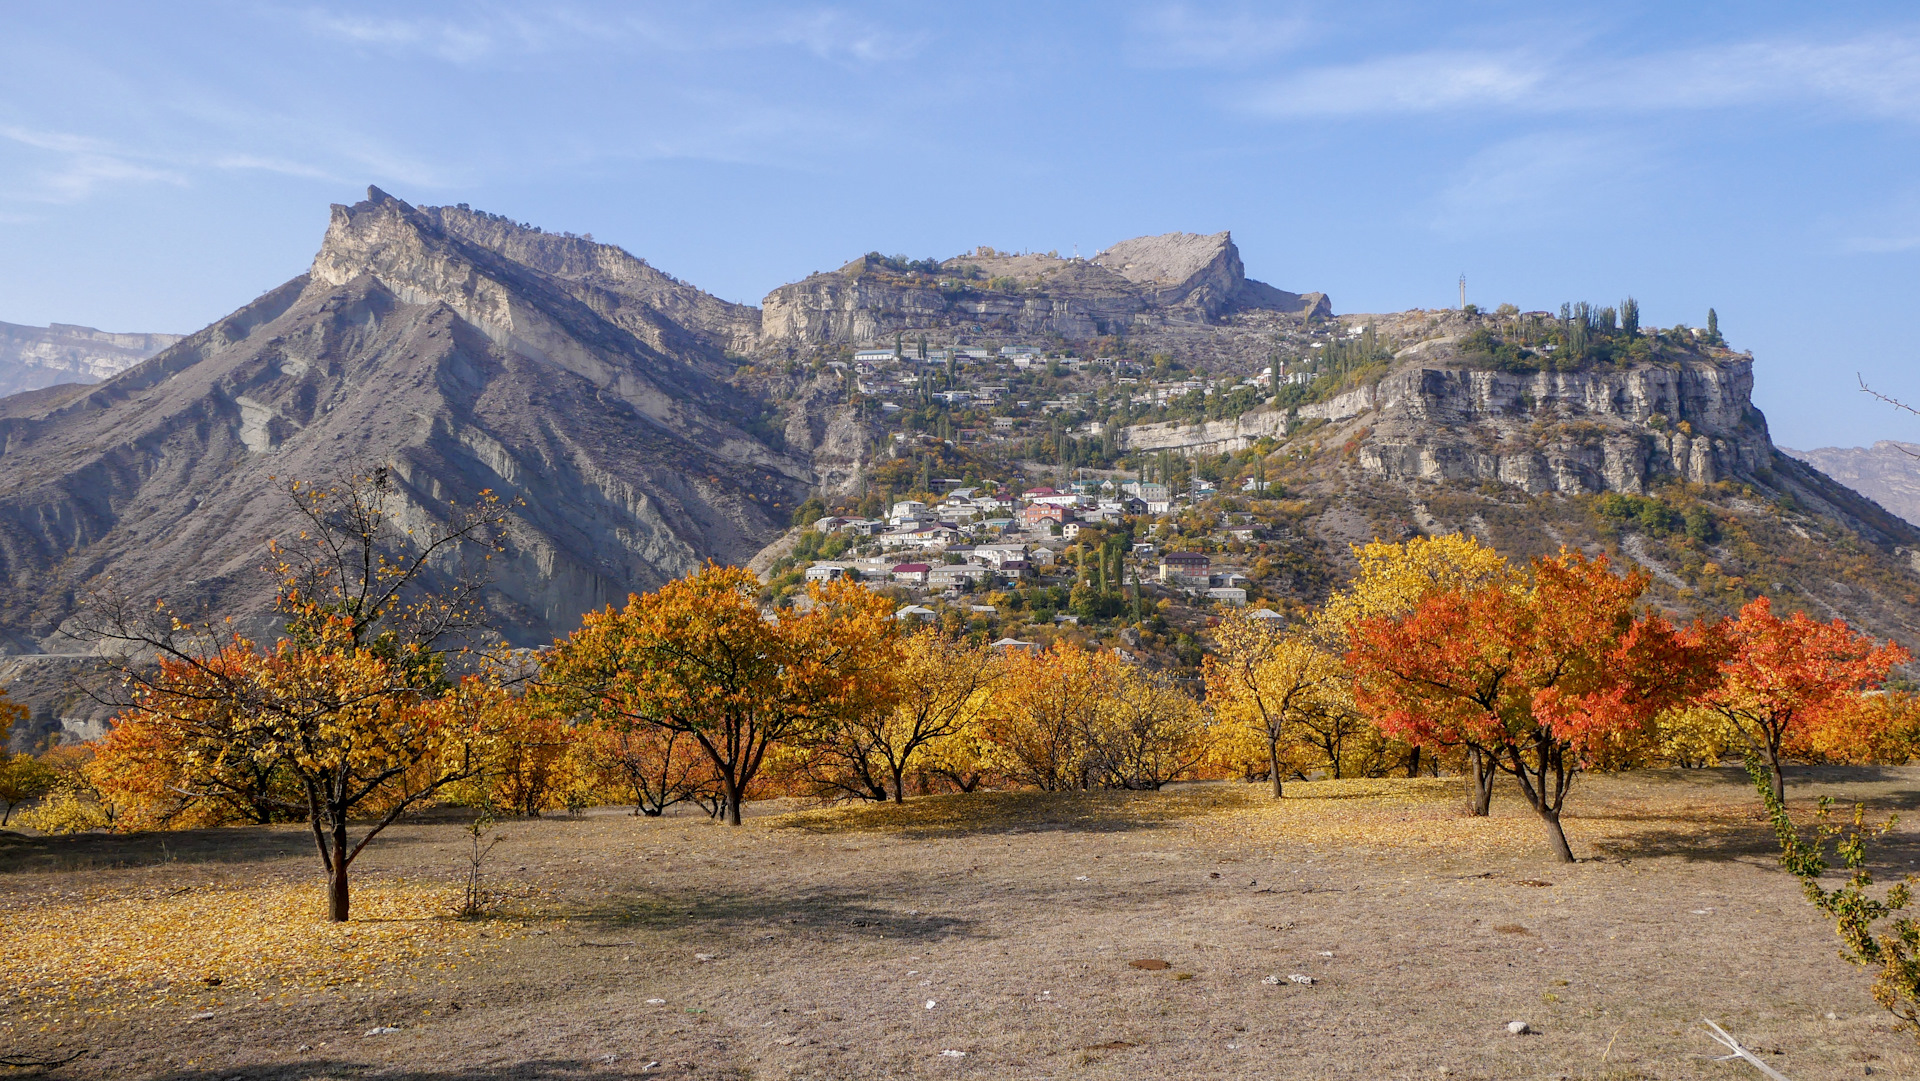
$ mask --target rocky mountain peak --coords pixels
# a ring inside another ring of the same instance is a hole
[[[1116,271],[1131,281],[1157,285],[1178,285],[1188,281],[1217,263],[1228,262],[1238,277],[1244,277],[1238,252],[1228,231],[1212,234],[1179,232],[1135,238],[1118,243],[1094,256],[1092,262]]]

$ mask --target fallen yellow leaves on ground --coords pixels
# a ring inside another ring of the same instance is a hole
[[[1531,809],[1503,787],[1487,818],[1467,815],[1465,781],[1459,778],[1387,778],[1299,782],[1286,785],[1286,799],[1246,799],[1229,813],[1190,822],[1187,827],[1211,841],[1265,842],[1350,847],[1417,848],[1440,854],[1525,856],[1538,848],[1542,825]],[[1567,830],[1577,849],[1631,855],[1673,845],[1709,846],[1731,829],[1752,825],[1753,814],[1749,805],[1680,794],[1661,796],[1599,792],[1585,794],[1577,812],[1566,814]]]
[[[1503,786],[1488,818],[1466,814],[1465,781],[1460,778],[1366,778],[1288,782],[1283,800],[1270,800],[1263,785],[1220,782],[1174,785],[1155,792],[1097,791],[1086,792],[994,791],[919,797],[902,804],[864,803],[792,812],[764,819],[769,828],[830,832],[898,833],[910,836],[958,836],[974,832],[1177,827],[1194,833],[1204,844],[1261,843],[1421,849],[1441,854],[1526,856],[1539,848],[1541,825],[1532,810]],[[1744,802],[1686,792],[1622,791],[1610,780],[1592,786],[1566,820],[1576,846],[1588,852],[1630,855],[1667,847],[1715,844],[1730,829],[1753,827],[1753,810]]]
[[[1044,792],[1035,790],[991,791],[918,797],[901,804],[864,803],[794,812],[765,819],[770,828],[795,828],[818,832],[897,832],[909,834],[959,834],[982,831],[1108,828],[1154,825],[1189,817],[1207,815],[1243,806],[1255,793],[1240,785],[1199,784],[1170,786],[1159,791],[1102,791]]]
[[[134,1004],[178,1003],[211,1006],[235,999],[257,1000],[339,985],[384,986],[424,966],[441,971],[497,946],[520,926],[514,921],[462,922],[451,917],[458,889],[442,883],[368,879],[355,884],[355,919],[341,924],[328,922],[323,888],[315,878],[288,878],[249,883],[65,893],[20,898],[0,926],[0,975],[20,1011],[65,1005],[96,1015]]]

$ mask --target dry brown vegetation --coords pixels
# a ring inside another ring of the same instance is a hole
[[[1498,793],[1492,818],[1465,817],[1454,780],[1295,783],[1277,804],[1257,784],[1189,784],[1154,793],[976,793],[849,809],[753,804],[747,829],[717,827],[696,812],[649,820],[609,811],[504,824],[492,881],[507,893],[491,918],[451,920],[469,834],[452,818],[407,821],[365,856],[365,899],[351,923],[330,929],[304,826],[250,827],[135,836],[5,837],[0,967],[13,994],[4,1017],[7,1054],[90,1050],[55,1076],[201,1078],[527,1078],[1206,1077],[1702,1078],[1752,1076],[1749,1066],[1716,1063],[1699,1019],[1714,1018],[1794,1080],[1920,1073],[1920,1056],[1867,996],[1868,975],[1837,959],[1833,934],[1779,869],[1752,790],[1735,770],[1589,776],[1568,826],[1580,864],[1543,861],[1537,820],[1511,790]],[[1900,811],[1920,803],[1920,768],[1794,770],[1795,803],[1826,793]],[[1903,830],[1879,849],[1883,872],[1920,860],[1920,835]],[[1510,1020],[1529,1021],[1538,1035],[1509,1037]]]

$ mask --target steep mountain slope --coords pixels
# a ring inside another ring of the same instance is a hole
[[[1873,499],[1908,522],[1920,524],[1920,445],[1883,440],[1868,448],[1853,447],[1847,448],[1828,447],[1805,451],[1781,448],[1784,453],[1807,463],[1841,483]]]
[[[149,333],[112,333],[81,326],[56,323],[44,328],[0,322],[0,397],[66,383],[94,383],[117,374],[180,340],[180,335]]]
[[[683,572],[707,558],[744,562],[777,531],[812,482],[808,465],[748,433],[759,407],[728,382],[727,348],[753,331],[752,310],[726,304],[670,279],[621,251],[458,209],[418,209],[373,189],[364,203],[338,207],[310,271],[99,387],[67,388],[0,401],[0,639],[11,652],[72,648],[58,633],[85,589],[109,579],[141,592],[231,612],[260,613],[269,585],[259,568],[266,538],[289,533],[288,508],[270,477],[326,479],[373,464],[391,464],[419,520],[486,487],[519,501],[491,600],[512,639],[531,644],[572,628],[582,612]]]

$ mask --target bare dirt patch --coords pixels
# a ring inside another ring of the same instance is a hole
[[[298,827],[123,838],[16,839],[0,849],[6,1052],[90,1051],[54,1076],[200,1078],[866,1078],[870,1077],[1737,1078],[1697,1023],[1711,1016],[1794,1080],[1920,1075],[1920,1055],[1867,997],[1868,976],[1836,959],[1836,941],[1773,861],[1757,801],[1732,770],[1583,778],[1568,824],[1581,864],[1547,863],[1539,826],[1512,792],[1500,792],[1492,819],[1466,818],[1453,782],[1328,782],[1294,785],[1278,804],[1253,785],[1181,785],[1162,793],[988,793],[827,810],[767,804],[740,830],[686,815],[650,820],[610,812],[506,824],[494,881],[512,894],[496,919],[450,920],[465,833],[452,821],[406,823],[363,856],[360,921],[335,930],[320,923],[321,883]],[[1829,793],[1889,810],[1920,805],[1920,769],[1795,771],[1794,799]],[[1915,865],[1920,836],[1903,828],[1880,853],[1883,872]]]

